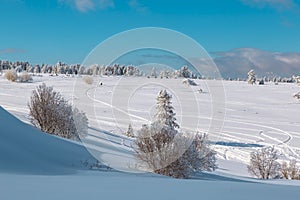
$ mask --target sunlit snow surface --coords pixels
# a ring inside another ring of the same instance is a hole
[[[109,166],[130,166],[134,168],[132,164],[133,154],[131,147],[132,140],[121,136],[131,122],[135,130],[152,120],[155,109],[155,97],[161,88],[169,89],[173,96],[173,105],[176,110],[178,122],[184,124],[183,131],[196,130],[202,132],[208,132],[211,145],[218,153],[218,160],[219,168],[214,174],[205,174],[196,178],[201,180],[175,180],[155,175],[143,174],[130,174],[112,171],[90,171],[81,164],[86,160],[93,162],[93,157],[79,144],[41,133],[36,129],[19,121],[1,108],[0,151],[0,199],[54,199],[58,197],[65,199],[80,199],[84,198],[97,199],[101,198],[116,199],[120,198],[129,199],[148,198],[199,198],[203,196],[210,199],[281,199],[285,198],[298,199],[300,194],[299,181],[258,181],[249,177],[246,166],[249,160],[249,153],[262,146],[274,145],[285,157],[300,160],[300,119],[299,114],[300,102],[291,96],[300,90],[300,87],[294,84],[283,84],[249,85],[245,82],[223,81],[224,89],[226,96],[225,101],[224,126],[221,132],[210,131],[209,126],[212,115],[211,94],[206,81],[197,79],[198,86],[182,85],[182,79],[152,79],[150,84],[143,84],[146,78],[123,78],[120,86],[120,77],[94,77],[94,85],[87,85],[79,78],[60,76],[55,78],[46,75],[42,77],[33,77],[33,83],[10,83],[1,76],[0,81],[0,105],[25,123],[29,123],[27,104],[33,89],[43,82],[61,92],[66,98],[85,111],[88,115],[90,124],[89,135],[85,142],[99,158],[104,160]],[[118,90],[126,90],[131,83],[139,87],[131,92],[128,99],[120,96]],[[202,94],[198,92],[199,88],[203,90]],[[102,86],[97,85],[101,80]],[[267,184],[255,183],[262,182]]]

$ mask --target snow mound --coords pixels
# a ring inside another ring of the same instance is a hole
[[[83,146],[77,143],[66,140],[44,133],[37,129],[29,125],[22,122],[5,110],[0,105],[0,120],[1,124],[0,131],[0,173],[33,174],[69,174],[76,173],[76,171],[86,169],[82,163],[86,161],[95,162],[94,159]]]
[[[190,79],[185,79],[181,82],[184,84],[186,84],[192,86],[197,86],[197,83],[194,81]]]

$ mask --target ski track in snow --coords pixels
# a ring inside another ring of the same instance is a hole
[[[255,130],[261,136],[256,136],[250,135],[246,133],[240,133],[234,131],[235,135],[230,135],[232,132],[226,131],[222,132],[220,137],[226,140],[238,140],[246,141],[242,136],[254,137],[258,139],[258,141],[264,142],[266,140],[263,138],[269,139],[277,143],[274,145],[286,147],[279,149],[284,152],[285,155],[291,155],[288,153],[292,153],[294,158],[299,161],[299,154],[292,149],[287,143],[294,137],[288,132],[276,127],[268,125],[262,125],[261,122],[245,120],[231,119],[224,119],[225,125],[227,121],[228,122],[237,124],[242,125],[246,125],[275,131],[287,137],[287,139],[283,140],[277,139],[276,137],[268,135],[268,133],[261,132],[260,129],[240,127],[241,126],[229,127],[232,129],[242,129],[245,131],[251,131]],[[93,90],[97,89],[97,87],[93,87],[86,90],[85,94],[90,100],[95,101],[111,108],[119,111],[131,117],[141,120],[146,121],[150,123],[150,121],[145,118],[128,112],[116,106],[101,100],[92,97],[89,93]],[[249,150],[244,151],[240,149],[235,149],[230,152],[232,156],[237,158],[242,161],[246,163],[248,162],[243,155],[245,153],[249,153]],[[226,160],[228,158],[227,154],[230,149],[225,149],[223,156]],[[206,119],[211,120],[211,118],[207,117],[200,117]],[[183,127],[184,129],[189,130],[189,127]],[[267,143],[265,145],[273,145]],[[213,132],[208,134],[214,134]],[[240,135],[240,137],[236,136],[237,135]],[[138,111],[140,110],[135,110]]]

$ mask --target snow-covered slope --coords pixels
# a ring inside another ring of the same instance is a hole
[[[22,122],[6,111],[0,106],[0,172],[3,173],[5,172],[23,174],[68,174],[73,173],[77,170],[85,168],[82,162],[87,160],[94,161],[93,157],[90,155],[82,145],[72,142],[50,135],[46,134],[31,126]]]
[[[82,145],[50,135],[41,132],[32,126],[22,122],[18,119],[28,122],[26,106],[31,90],[43,80],[47,83],[63,93],[70,90],[73,80],[60,77],[41,77],[37,82],[26,84],[11,83],[0,78],[0,105],[10,111],[8,112],[0,106],[0,199],[10,200],[23,199],[37,200],[68,199],[76,200],[89,199],[182,199],[193,199],[230,200],[234,199],[255,200],[265,199],[278,200],[298,200],[300,195],[299,181],[281,180],[269,180],[265,181],[249,178],[243,161],[247,160],[247,153],[260,145],[276,144],[287,151],[294,150],[296,154],[299,147],[299,121],[295,109],[299,107],[298,103],[289,98],[289,94],[298,89],[291,85],[251,87],[241,82],[226,82],[225,87],[227,94],[227,116],[225,120],[224,134],[216,138],[214,147],[219,153],[218,161],[220,169],[216,172],[203,174],[191,180],[177,180],[157,175],[147,174],[134,174],[112,171],[90,171],[81,163],[87,160],[91,163],[96,161]],[[94,97],[100,104],[86,104],[87,108],[96,106],[100,114],[97,119],[90,117],[90,134],[87,138],[91,144],[97,143],[97,150],[113,160],[111,162],[126,162],[131,153],[129,146],[121,143],[129,144],[130,140],[112,133],[110,129],[106,129],[106,133],[99,128],[113,127],[113,118],[109,117],[110,106],[109,95],[118,79],[111,76],[111,78],[103,78],[104,86],[95,90],[86,90],[87,97]],[[151,86],[142,89],[133,102],[136,107],[129,107],[129,112],[136,122],[143,121],[143,117],[147,118],[149,110],[144,109],[145,105],[152,105],[152,97],[155,97],[157,88]],[[204,93],[198,95],[200,104],[204,107],[209,99],[207,90],[198,82],[204,89]],[[280,133],[286,136],[285,132],[293,135],[288,142]],[[170,80],[169,84],[182,84],[180,80]],[[255,142],[252,137],[264,140]],[[121,103],[117,108],[123,111]],[[185,94],[184,88],[179,94]],[[98,95],[93,95],[92,91],[96,91]],[[100,127],[96,127],[97,123],[102,123]],[[178,119],[182,114],[178,112]],[[175,100],[174,106],[178,105]],[[14,117],[11,112],[19,118]],[[67,92],[68,96],[73,96]],[[148,98],[143,98],[146,94]]]

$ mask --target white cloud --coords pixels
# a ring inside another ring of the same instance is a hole
[[[98,9],[114,8],[114,1],[112,0],[58,0],[59,3],[64,3],[70,6],[74,7],[81,12],[86,12],[92,10]]]
[[[75,5],[78,10],[82,12],[86,12],[86,11],[94,9],[94,2],[93,4],[92,0],[75,0]]]
[[[147,11],[147,8],[141,4],[141,3],[136,0],[130,0],[128,3],[129,6],[139,12],[143,13]]]
[[[261,9],[267,7],[274,9],[278,11],[281,11],[294,9],[297,5],[294,0],[239,0],[246,5],[253,7],[259,8]]]
[[[11,48],[6,48],[4,49],[0,49],[0,54],[6,54],[21,53],[25,53],[25,50],[21,49]]]

